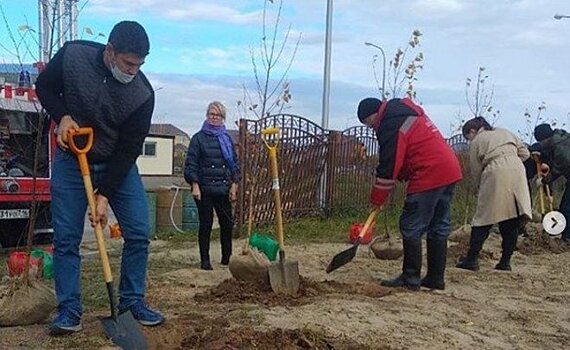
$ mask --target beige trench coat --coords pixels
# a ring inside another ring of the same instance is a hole
[[[471,142],[469,151],[472,174],[479,185],[479,189],[476,212],[472,221],[472,226],[482,226],[495,224],[519,216],[532,217],[531,200],[523,161],[529,158],[530,152],[520,139],[509,131],[501,128],[489,131],[481,129]]]

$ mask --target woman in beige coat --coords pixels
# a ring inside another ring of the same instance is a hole
[[[530,154],[527,148],[518,137],[507,130],[499,128],[494,128],[482,117],[477,117],[466,122],[462,130],[465,137],[471,141],[469,151],[472,174],[479,185],[476,213],[472,221],[472,227],[469,250],[466,257],[462,258],[456,266],[461,268],[475,271],[479,270],[478,259],[479,254],[492,226],[498,222],[502,238],[502,254],[500,262],[494,267],[499,270],[511,270],[510,259],[516,246],[521,221],[531,217],[531,201],[523,161],[529,158]]]

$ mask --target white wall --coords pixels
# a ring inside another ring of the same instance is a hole
[[[137,165],[139,168],[140,175],[172,175],[173,167],[173,155],[174,139],[170,138],[164,138],[149,136],[145,140],[145,144],[155,144],[155,155],[144,155],[144,145],[143,148],[143,154],[141,154],[137,160]]]

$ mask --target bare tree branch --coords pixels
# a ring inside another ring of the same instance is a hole
[[[250,47],[250,52],[255,84],[257,91],[257,99],[256,103],[250,99],[251,104],[240,104],[245,116],[250,112],[254,113],[258,118],[264,117],[275,110],[278,106],[280,111],[285,108],[284,104],[288,103],[291,97],[289,90],[289,84],[286,79],[296,55],[302,34],[300,33],[293,49],[292,53],[285,66],[283,71],[279,74],[277,79],[273,78],[275,71],[284,57],[291,32],[291,25],[289,25],[283,36],[282,41],[278,42],[278,37],[281,20],[283,5],[283,0],[280,0],[275,13],[275,18],[271,28],[271,32],[268,32],[268,3],[273,3],[273,0],[265,0],[263,8],[262,31],[262,35],[259,45],[259,52]],[[247,90],[247,95],[251,97],[251,94]],[[260,68],[264,68],[262,72]]]

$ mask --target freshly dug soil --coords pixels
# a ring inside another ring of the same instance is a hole
[[[449,241],[456,242],[460,242],[469,241],[471,232],[471,225],[467,224],[465,224],[460,227],[452,232],[449,236]]]
[[[361,345],[345,338],[328,336],[310,330],[290,329],[280,329],[282,328],[261,330],[250,326],[226,329],[223,324],[207,325],[193,329],[190,334],[182,342],[180,349],[263,349],[363,349]]]
[[[541,254],[547,252],[558,254],[566,252],[570,252],[570,245],[564,242],[558,237],[552,237],[542,230],[542,226],[539,224],[527,224],[526,229],[528,236],[524,238],[519,238],[518,250],[521,254],[528,255],[532,255]]]
[[[450,245],[448,247],[448,263],[452,263],[455,264],[460,257],[465,257],[468,251],[469,247],[469,240],[465,241],[460,241],[456,244]],[[494,259],[493,253],[483,248],[480,253],[479,259],[487,260]]]
[[[204,292],[195,294],[195,299],[197,302],[226,303],[244,303],[259,304],[267,306],[277,306],[284,305],[293,306],[304,305],[312,302],[312,298],[317,296],[329,294],[346,294],[353,295],[357,294],[372,297],[383,297],[394,292],[394,289],[383,287],[376,283],[358,284],[349,284],[333,281],[315,282],[301,276],[298,296],[280,295],[276,294],[272,291],[271,287],[265,284],[228,279]]]

